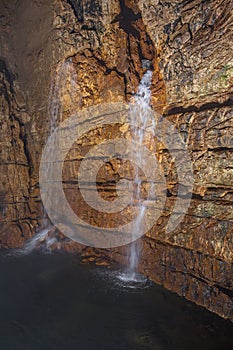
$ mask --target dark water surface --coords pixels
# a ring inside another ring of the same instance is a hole
[[[233,324],[214,315],[153,284],[149,288],[141,289],[124,288],[116,278],[116,273],[90,266],[80,264],[74,256],[70,255],[46,254],[34,253],[26,256],[10,257],[0,254],[0,350],[46,350],[59,349],[98,350],[141,350],[145,349],[162,350],[193,350],[218,350],[233,349]]]

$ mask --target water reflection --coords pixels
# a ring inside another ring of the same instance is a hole
[[[151,283],[146,284],[142,287],[132,289],[125,281],[119,280],[119,271],[111,271],[88,265],[80,264],[77,258],[71,255],[55,254],[34,253],[18,257],[0,255],[1,282],[0,289],[0,349],[4,350],[33,349],[42,349],[119,350],[137,350],[150,349],[171,350],[203,349],[208,350],[233,348],[232,332],[233,326],[230,322],[223,320],[216,316]]]

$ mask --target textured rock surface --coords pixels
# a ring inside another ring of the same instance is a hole
[[[202,104],[206,101],[222,102],[229,97],[229,93],[232,92],[232,30],[232,4],[225,0],[219,1],[210,0],[184,1],[149,1],[145,2],[139,0],[139,6],[142,12],[143,20],[160,53],[160,67],[165,81],[168,104],[172,103],[191,106],[191,105]]]
[[[81,0],[31,1],[23,0],[19,2],[3,0],[0,5],[2,35],[0,43],[1,138],[0,149],[1,165],[0,210],[0,246],[17,246],[34,233],[43,218],[38,181],[38,169],[42,149],[49,132],[52,109],[48,110],[50,85],[60,113],[60,121],[77,110],[103,102],[128,101],[136,90],[144,71],[140,61],[144,58],[151,60],[153,65],[152,98],[153,108],[165,118],[176,125],[190,152],[193,161],[195,181],[191,205],[181,225],[170,234],[166,234],[165,228],[175,203],[177,191],[177,179],[175,167],[164,145],[158,143],[156,152],[167,179],[168,192],[165,210],[155,226],[142,240],[142,257],[139,269],[157,282],[185,297],[233,321],[232,279],[233,273],[233,216],[232,212],[233,192],[232,131],[233,107],[232,88],[233,84],[232,41],[232,4],[225,0],[166,1],[148,0],[95,1]],[[85,153],[101,140],[113,138],[117,135],[128,137],[128,131],[122,124],[113,128],[102,128],[90,133],[77,142],[67,160],[81,160]],[[61,237],[58,248],[82,252],[84,261],[95,261],[100,265],[113,261],[126,262],[126,248],[105,251],[82,247]],[[124,177],[126,173],[121,173],[121,162],[112,162],[106,170],[102,168],[100,190],[104,198],[115,198],[116,193],[109,184]],[[68,181],[77,175],[77,168],[68,167],[64,172],[66,193],[72,203],[78,202],[74,191],[77,185]],[[92,224],[114,223],[114,217],[99,215],[90,211],[83,205],[81,209]]]
[[[1,227],[1,234],[0,241],[2,246],[16,246],[20,244],[35,231],[41,212],[41,205],[38,201],[39,196],[38,177],[38,167],[45,133],[48,132],[47,121],[47,99],[49,88],[50,62],[52,61],[52,44],[49,48],[48,38],[52,29],[53,12],[48,2],[28,1],[24,0],[20,2],[10,1],[2,1],[0,5],[1,17],[0,21],[1,25],[1,63],[0,67],[1,85],[1,213],[0,217]]]

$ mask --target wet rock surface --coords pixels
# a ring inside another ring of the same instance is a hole
[[[155,152],[165,174],[168,189],[165,209],[157,223],[142,240],[142,255],[140,270],[158,283],[226,318],[233,320],[232,252],[233,226],[232,202],[233,198],[232,127],[233,84],[232,45],[232,4],[227,1],[160,1],[152,0],[144,1],[128,0],[94,1],[57,0],[53,3],[44,0],[32,1],[23,0],[19,3],[12,1],[2,1],[0,5],[2,34],[0,44],[2,49],[0,58],[1,126],[0,156],[1,161],[0,210],[0,247],[18,247],[40,227],[43,217],[38,178],[41,153],[50,131],[48,102],[50,87],[59,75],[61,64],[69,59],[75,72],[75,95],[71,89],[71,75],[64,76],[58,103],[62,110],[61,121],[82,108],[106,102],[128,102],[134,93],[145,71],[141,64],[142,59],[150,59],[153,70],[152,90],[152,107],[165,119],[175,124],[190,153],[194,169],[194,185],[191,204],[183,222],[170,234],[166,233],[166,226],[176,201],[178,180],[175,166],[165,145],[155,140],[156,147]],[[101,250],[83,247],[59,235],[59,243],[54,244],[54,248],[82,253],[84,262],[95,261],[100,265],[111,265],[112,261],[125,264],[127,247],[110,250]],[[129,130],[123,124],[114,127],[98,128],[76,142],[66,161],[81,161],[87,151],[102,140],[118,137],[130,137]],[[99,174],[99,190],[104,199],[116,199],[115,183],[127,175],[132,177],[132,172],[127,164],[123,173],[120,161],[112,161]],[[77,183],[68,180],[77,179],[78,167],[67,166],[64,170],[64,189],[75,211],[77,204]],[[115,224],[113,214],[99,215],[89,210],[84,203],[81,207],[82,215],[95,225]]]

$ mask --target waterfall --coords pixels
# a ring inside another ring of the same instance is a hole
[[[135,127],[131,127],[132,138],[138,145],[137,149],[135,149],[135,153],[131,157],[131,159],[139,160],[139,164],[143,164],[143,154],[141,146],[144,144],[146,137],[145,131],[148,130],[148,126],[150,126],[150,134],[153,138],[155,129],[155,121],[152,109],[150,105],[151,99],[151,92],[150,88],[152,79],[152,72],[149,68],[151,63],[145,59],[142,66],[147,69],[147,70],[140,82],[137,92],[133,97],[130,103],[130,108],[129,117],[131,125],[135,125]],[[142,230],[142,223],[145,213],[146,208],[143,202],[142,193],[142,181],[139,168],[135,166],[134,188],[134,192],[132,195],[131,204],[132,208],[136,204],[138,208],[138,214],[132,232],[132,242],[128,250],[128,266],[127,271],[120,276],[121,279],[126,282],[142,282],[142,277],[137,272],[138,264],[140,256],[141,247],[140,246],[140,241],[135,239]],[[145,166],[149,166],[147,163]]]
[[[150,136],[155,130],[155,122],[152,109],[150,105],[151,101],[151,93],[150,89],[152,77],[152,72],[150,69],[150,61],[144,60],[143,65],[147,70],[141,80],[136,94],[132,97],[129,108],[129,116],[131,127],[132,140],[138,145],[134,151],[131,159],[135,159],[135,164],[144,164],[141,169],[137,166],[135,166],[131,204],[132,209],[137,211],[137,215],[132,232],[132,243],[130,246],[128,254],[128,271],[119,277],[126,281],[141,282],[142,278],[138,275],[137,271],[141,248],[140,241],[135,239],[139,237],[142,230],[142,225],[146,209],[142,194],[143,180],[142,172],[143,168],[149,165],[144,163],[142,147],[147,140],[147,133],[149,125]],[[63,118],[72,114],[77,107],[77,93],[78,89],[76,72],[73,65],[72,59],[69,59],[60,64],[59,68],[51,85],[51,89],[49,97],[48,110],[50,125],[50,134],[52,134],[57,127],[63,120]],[[24,251],[29,252],[41,245],[47,249],[51,249],[53,245],[58,243],[58,239],[51,228],[49,220],[45,213],[41,228],[38,232],[25,246]],[[50,173],[50,167],[47,168],[48,178],[51,178]],[[54,145],[51,145],[51,153],[53,150]],[[59,144],[56,148],[59,149]]]
[[[49,130],[51,135],[60,123],[61,123],[64,110],[63,105],[65,100],[68,105],[69,111],[73,111],[75,105],[74,100],[75,93],[77,89],[76,84],[76,72],[74,68],[73,63],[71,57],[60,64],[57,71],[51,84],[50,92],[48,100],[48,114],[50,123]],[[49,220],[45,211],[44,211],[43,215],[42,224],[39,230],[32,238],[27,241],[22,249],[18,249],[15,253],[24,254],[29,254],[34,250],[40,247],[47,251],[51,251],[53,245],[58,244],[58,239],[56,235],[52,230],[52,226]],[[48,173],[51,171],[48,167]]]

